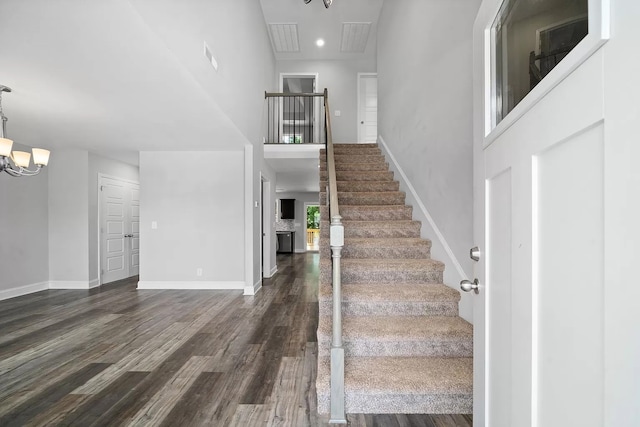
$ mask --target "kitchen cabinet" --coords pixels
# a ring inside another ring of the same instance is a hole
[[[295,199],[280,199],[280,209],[281,219],[295,219]]]

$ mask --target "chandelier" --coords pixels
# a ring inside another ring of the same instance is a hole
[[[0,172],[3,171],[14,177],[29,176],[37,175],[48,163],[50,152],[44,149],[32,148],[33,156],[33,161],[36,167],[35,171],[28,169],[30,163],[31,153],[22,151],[12,151],[13,141],[9,139],[5,138],[6,134],[6,127],[7,117],[3,114],[2,105],[2,92],[11,92],[10,88],[0,84],[0,117],[2,121],[2,125],[0,129]]]
[[[327,9],[331,5],[333,0],[323,0],[325,6]],[[310,0],[303,0],[305,4],[308,4],[312,1]]]

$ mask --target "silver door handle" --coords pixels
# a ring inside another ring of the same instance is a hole
[[[460,285],[461,289],[465,292],[469,292],[473,290],[477,295],[479,292],[479,281],[476,277],[473,282],[468,280],[461,280]]]
[[[364,121],[361,121],[361,124],[364,124]]]

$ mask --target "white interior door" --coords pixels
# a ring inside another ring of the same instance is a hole
[[[136,275],[139,271],[139,184],[102,176],[100,180],[100,256],[101,284],[112,282]]]
[[[358,73],[358,142],[377,142],[377,74],[373,73]]]
[[[487,135],[491,97],[485,85],[490,83],[484,71],[490,69],[485,30],[494,21],[497,1],[492,6],[481,10],[477,21],[474,58],[477,82],[485,82],[475,87],[474,159],[474,237],[483,254],[474,271],[481,285],[474,303],[474,426],[509,427],[528,426],[602,426],[605,412],[604,273],[605,204],[603,51],[599,50],[575,63],[564,79],[557,78],[553,86],[530,94],[537,97],[536,102],[525,103],[499,126]]]

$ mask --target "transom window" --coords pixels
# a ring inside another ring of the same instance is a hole
[[[559,62],[587,36],[589,30],[588,13],[588,0],[505,0],[492,27],[493,57],[493,72],[494,126],[501,122],[527,95],[538,83],[548,75]]]

